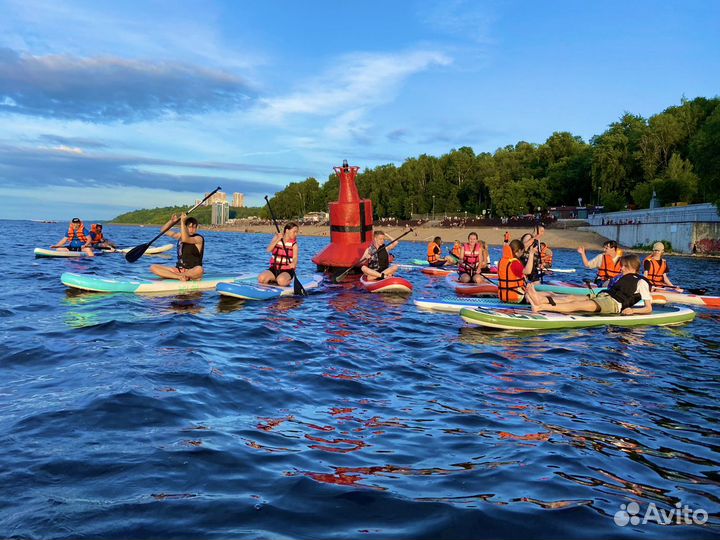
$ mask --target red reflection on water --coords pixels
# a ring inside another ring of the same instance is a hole
[[[524,441],[539,441],[543,442],[549,440],[551,434],[546,432],[542,433],[538,433],[523,435],[517,435],[507,432],[500,432],[499,435],[501,439],[508,439]]]
[[[348,453],[357,451],[369,445],[360,440],[350,439],[334,439],[330,440],[305,434],[305,438],[311,441],[331,445],[346,445],[350,447],[329,446],[319,445],[310,445],[309,448],[323,451],[337,453]]]
[[[360,373],[344,370],[343,373],[339,374],[323,373],[323,377],[324,377],[342,380],[350,380],[373,379],[383,374],[379,372],[373,374],[369,374],[365,375]],[[331,368],[331,371],[335,370],[335,368]]]
[[[290,421],[294,420],[294,416],[289,416],[281,418],[261,418],[260,420],[265,422],[265,424],[259,423],[256,427],[260,430],[268,432],[272,430],[286,421]]]

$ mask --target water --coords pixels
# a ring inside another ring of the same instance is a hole
[[[158,257],[144,257],[130,266],[121,255],[104,255],[93,260],[34,260],[31,248],[49,245],[62,237],[66,226],[5,221],[5,285],[0,292],[2,355],[0,359],[0,537],[45,538],[467,538],[506,537],[711,538],[720,532],[718,394],[720,347],[718,311],[701,310],[691,325],[667,328],[601,329],[523,334],[488,332],[465,325],[458,316],[418,312],[409,298],[369,294],[347,284],[307,298],[251,303],[222,300],[214,293],[158,297],[69,293],[59,280],[61,271],[142,275]],[[208,273],[251,272],[265,266],[268,235],[206,233]],[[614,515],[634,500],[644,514],[651,503],[668,512],[678,502],[711,514],[706,525],[615,525]],[[720,292],[719,262],[672,258],[674,281]],[[131,246],[151,239],[156,229],[109,227],[108,236]],[[419,296],[447,295],[441,280],[406,271]],[[326,244],[327,238],[301,238],[302,264]],[[396,252],[401,260],[424,257],[425,245],[405,243]],[[556,266],[576,266],[579,256],[572,251],[556,250]]]

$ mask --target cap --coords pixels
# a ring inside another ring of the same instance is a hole
[[[653,244],[653,251],[658,251],[663,252],[664,250],[664,244],[661,242],[657,242]]]
[[[72,223],[81,223],[81,219],[76,217],[71,220]]]

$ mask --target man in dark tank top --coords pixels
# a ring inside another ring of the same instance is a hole
[[[197,233],[199,225],[197,220],[182,213],[179,219],[180,223],[180,233],[170,230],[171,225],[179,220],[175,214],[162,228],[167,230],[165,234],[177,240],[177,262],[174,267],[156,264],[151,266],[150,270],[159,277],[184,281],[201,279],[203,275],[204,237]]]

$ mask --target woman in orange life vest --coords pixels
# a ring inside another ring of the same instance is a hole
[[[448,256],[451,264],[457,264],[460,259],[462,255],[462,244],[459,240],[455,240],[454,245]]]
[[[449,256],[447,257],[442,257],[442,241],[440,236],[436,236],[428,245],[427,254],[427,260],[430,266],[437,267],[441,267],[447,264],[454,264],[454,258]]]
[[[525,248],[522,242],[516,239],[507,244],[508,250],[504,250],[504,255],[498,265],[498,297],[501,301],[511,303],[524,303],[525,299],[527,281],[525,276],[532,272],[534,261],[534,250],[530,250],[526,263],[521,262],[525,254]],[[510,257],[506,256],[509,249]]]
[[[621,268],[619,260],[621,255],[618,253],[617,242],[609,240],[603,243],[603,253],[598,255],[591,260],[588,260],[583,245],[576,250],[581,255],[583,263],[586,268],[598,268],[598,273],[594,282],[599,285],[606,286],[610,280],[621,274]]]
[[[92,247],[99,249],[105,249],[114,252],[117,246],[112,242],[108,239],[104,237],[102,224],[97,223],[91,225],[90,234],[90,238]]]
[[[393,276],[399,268],[397,265],[389,266],[390,260],[389,252],[397,247],[398,242],[390,238],[391,243],[385,247],[385,233],[379,230],[374,232],[373,242],[365,251],[361,260],[366,262],[361,268],[364,275],[370,280],[384,279]]]
[[[165,265],[155,264],[150,266],[150,271],[162,278],[175,279],[182,281],[197,280],[203,278],[204,236],[197,234],[198,222],[194,217],[189,217],[183,212],[179,217],[181,233],[173,232],[169,227],[179,219],[175,214],[162,228],[167,230],[164,234],[178,240],[177,245],[177,251],[178,259],[175,267]]]
[[[656,242],[653,246],[652,254],[645,259],[643,264],[644,270],[644,275],[654,287],[675,287],[670,280],[669,275],[669,266],[667,262],[663,257],[665,247],[662,242]],[[677,289],[682,293],[682,289]]]
[[[62,251],[81,251],[91,257],[95,255],[90,246],[90,237],[81,220],[77,217],[72,219],[65,237],[56,244],[50,247]],[[63,247],[67,244],[67,247]]]
[[[460,259],[458,263],[458,272],[459,276],[458,281],[462,283],[470,283],[468,282],[481,283],[489,281],[480,274],[486,270],[486,260],[487,256],[481,245],[478,241],[478,236],[475,232],[471,232],[468,236],[468,242],[462,246],[462,250]]]
[[[278,286],[285,287],[289,286],[295,275],[299,258],[299,247],[297,241],[297,236],[299,231],[299,227],[296,223],[290,222],[285,225],[282,233],[278,233],[273,237],[266,250],[271,256],[269,269],[261,273],[258,277],[259,284],[269,284],[276,283]]]

